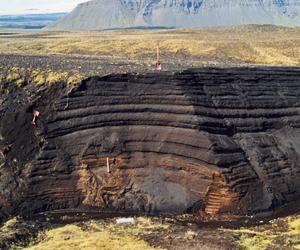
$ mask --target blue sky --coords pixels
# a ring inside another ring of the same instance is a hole
[[[0,0],[0,15],[11,14],[20,14],[41,13],[62,12],[66,12],[72,10],[77,4],[82,2],[86,2],[88,0]]]

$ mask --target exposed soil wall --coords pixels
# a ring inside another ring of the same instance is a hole
[[[300,198],[300,176],[300,70],[291,68],[242,68],[220,69],[207,68],[174,73],[162,72],[142,75],[128,74],[88,78],[73,89],[60,85],[38,91],[33,87],[9,89],[1,93],[0,126],[0,216],[21,213],[29,213],[57,209],[73,209],[139,212],[152,214],[163,213],[182,213],[188,211],[202,211],[213,214],[226,212],[240,214],[269,211]],[[32,113],[34,109],[39,110],[41,114],[37,121],[37,126],[31,126]]]

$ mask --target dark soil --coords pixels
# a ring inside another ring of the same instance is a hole
[[[0,54],[0,73],[1,71],[1,67],[16,67],[28,69],[36,69],[69,72],[78,72],[85,76],[104,75],[115,73],[126,73],[135,72],[142,73],[154,71],[155,58],[143,58],[137,59],[112,57],[108,56],[91,56],[87,55],[77,56],[53,55],[42,56],[26,55]],[[195,67],[215,66],[217,65],[221,67],[228,67],[239,66],[241,63],[230,63],[222,60],[216,61],[209,61],[208,58],[203,57],[188,57],[182,54],[171,55],[164,55],[163,66],[163,71],[180,71],[188,68]]]

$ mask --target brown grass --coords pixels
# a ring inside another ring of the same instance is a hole
[[[65,71],[54,72],[50,70],[32,69],[22,68],[16,67],[12,67],[5,70],[2,69],[2,73],[0,76],[0,84],[3,82],[11,82],[15,83],[19,87],[23,87],[27,83],[32,83],[38,86],[46,85],[52,85],[61,82],[67,83],[71,85],[79,82],[85,77],[79,73],[63,72]]]
[[[189,56],[200,57],[204,57],[208,60],[222,59],[229,62],[233,61],[258,64],[300,66],[300,28],[282,28],[274,26],[244,26],[235,28],[232,27],[226,28],[195,30],[184,29],[182,30],[135,30],[113,31],[89,32],[55,32],[39,31],[21,32],[16,35],[8,36],[0,36],[0,53],[31,54],[37,55],[52,54],[92,55],[99,56],[125,57],[133,59],[143,58],[154,54],[158,43],[164,56],[169,53],[175,55],[178,53]]]

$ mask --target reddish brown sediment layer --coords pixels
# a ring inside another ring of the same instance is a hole
[[[71,91],[58,87],[46,90],[34,101],[25,94],[26,90],[20,89],[11,94],[2,94],[1,116],[0,169],[0,210],[2,215],[18,213],[38,212],[57,209],[73,209],[143,212],[151,214],[164,213],[181,213],[189,211],[204,211],[209,214],[222,213],[246,214],[268,211],[300,198],[300,70],[295,68],[239,68],[217,69],[207,68],[190,70],[178,73],[161,72],[142,75],[128,74],[89,78]],[[36,128],[30,124],[32,109],[38,109],[41,113]]]

